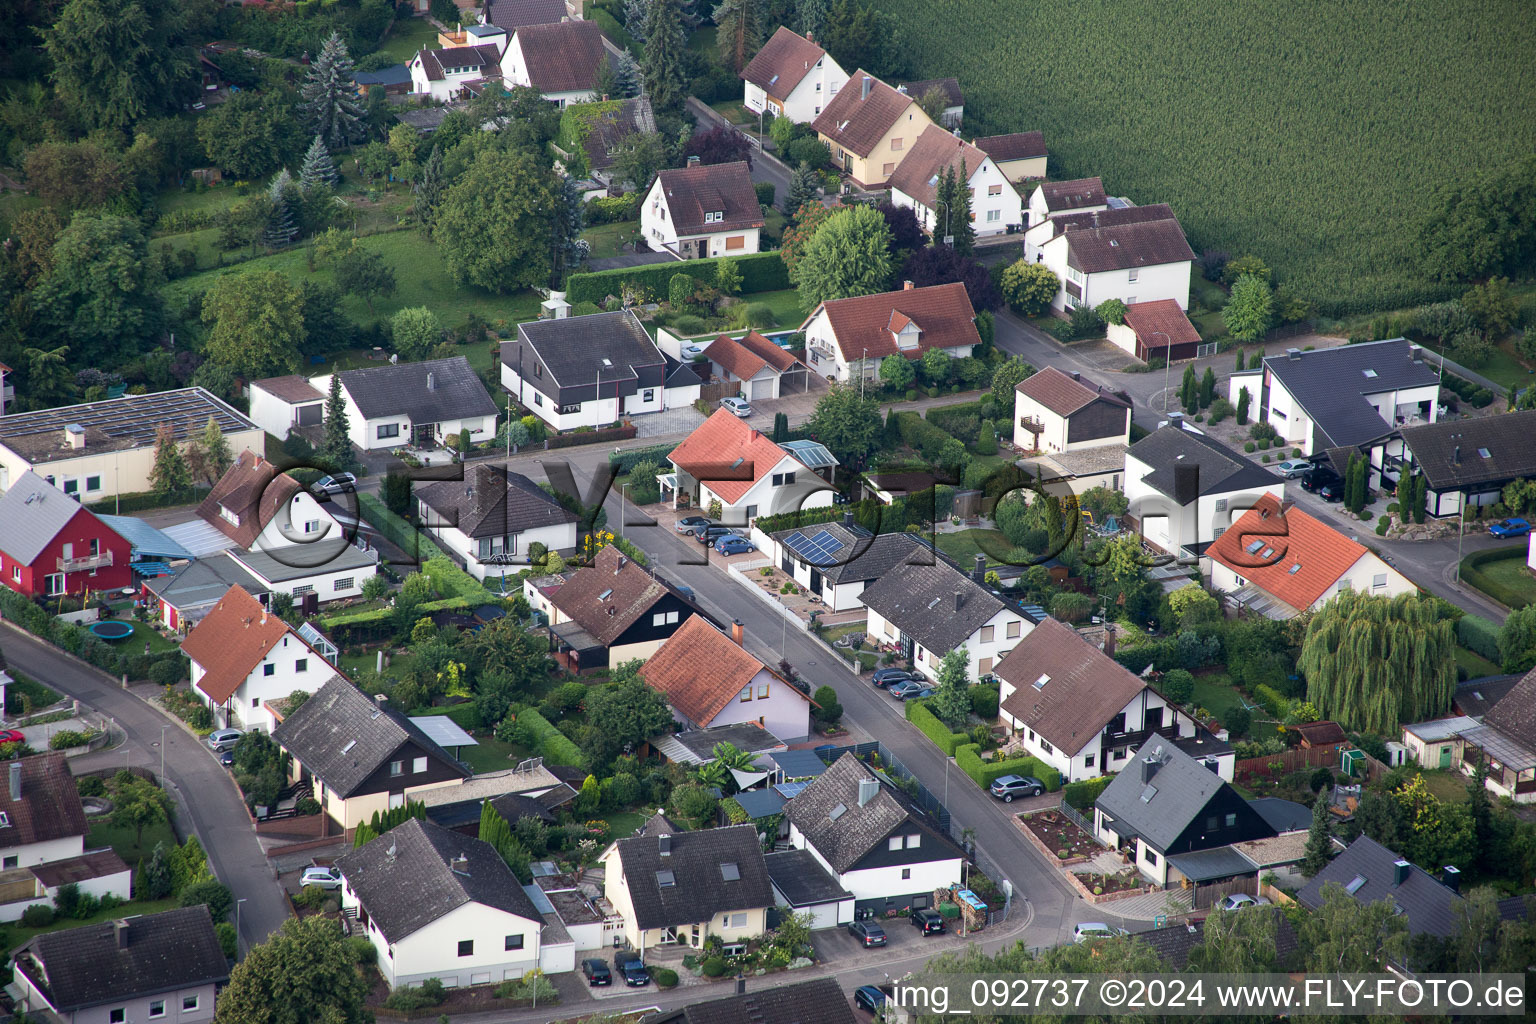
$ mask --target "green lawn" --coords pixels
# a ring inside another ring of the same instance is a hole
[[[797,329],[806,317],[798,290],[794,289],[763,292],[742,295],[743,300],[750,304],[759,303],[766,303],[772,310],[777,323],[777,329]]]
[[[499,771],[515,767],[518,762],[530,756],[527,750],[516,745],[499,740],[488,733],[475,736],[478,745],[459,748],[458,755],[477,774]]]
[[[1467,368],[1505,387],[1522,389],[1531,385],[1536,379],[1532,375],[1536,363],[1521,359],[1514,350],[1514,340],[1512,336],[1492,348],[1489,359],[1481,365]],[[1426,346],[1435,351],[1439,351],[1438,347],[1426,341]]]
[[[103,820],[93,824],[86,838],[86,849],[113,848],[128,865],[135,866],[142,858],[151,855],[157,844],[163,842],[168,851],[179,844],[171,824],[165,823],[145,827],[141,842],[136,839],[136,830],[131,827],[117,827]]]
[[[975,555],[979,553],[985,556],[990,567],[1000,564],[994,553],[1001,554],[1007,551],[1011,546],[1003,533],[994,529],[972,529],[959,532],[937,533],[934,538],[938,548],[964,568],[973,567]]]
[[[719,101],[710,105],[712,109],[723,116],[733,124],[747,124],[749,121],[755,125],[757,119],[756,115],[746,109],[742,100],[738,99]]]
[[[1191,273],[1190,289],[1190,301],[1193,306],[1197,301],[1207,310],[1219,310],[1226,304],[1228,296],[1219,284],[1206,280],[1199,272]]]
[[[592,247],[590,259],[610,258],[619,255],[621,243],[632,240],[639,236],[639,228],[636,221],[605,224],[589,227],[582,232],[581,237],[587,240]]]
[[[1481,590],[1476,580],[1480,576],[1500,591],[1489,595],[1496,600],[1511,607],[1522,607],[1526,604],[1536,603],[1536,576],[1528,567],[1524,555],[1525,547],[1523,542],[1516,551],[1511,551],[1508,557],[1500,557],[1484,562],[1474,568],[1467,564],[1472,555],[1463,560],[1463,579]]]
[[[625,811],[603,815],[601,819],[609,823],[611,837],[615,839],[630,837],[647,819],[649,815],[639,812]]]
[[[399,63],[408,63],[418,50],[425,48],[432,48],[436,46],[437,30],[426,18],[415,17],[396,19],[386,40],[377,52],[390,56]]]
[[[1463,647],[1458,646],[1455,650],[1455,659],[1458,668],[1464,670],[1468,679],[1476,679],[1488,676],[1503,674],[1500,666],[1476,653]]]
[[[1224,675],[1195,676],[1192,702],[1195,706],[1204,707],[1220,721],[1225,719],[1228,711],[1241,705],[1240,695],[1231,684],[1230,678]]]
[[[179,649],[179,644],[167,639],[147,624],[128,618],[117,620],[127,622],[134,626],[134,632],[131,636],[113,643],[134,653],[141,653],[147,641],[150,653],[158,653]]]
[[[377,664],[377,652],[371,651],[341,654],[339,667],[350,675],[362,670],[373,670]],[[391,656],[383,672],[384,678],[394,680],[404,677],[409,671],[415,656],[408,652],[396,652]]]
[[[1467,803],[1469,799],[1467,787],[1469,780],[1458,772],[1436,770],[1421,772],[1427,789],[1435,796],[1444,801],[1457,804]]]
[[[21,946],[34,936],[44,933],[74,928],[132,916],[153,914],[178,907],[179,900],[174,898],[159,900],[131,901],[109,910],[102,910],[84,919],[70,918],[58,918],[46,926],[35,928],[24,927],[18,921],[7,927],[7,940]]]

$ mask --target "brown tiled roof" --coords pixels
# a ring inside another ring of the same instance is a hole
[[[287,473],[279,473],[276,467],[254,452],[244,450],[196,509],[198,516],[233,540],[244,549],[253,544],[265,526],[303,487]],[[221,509],[228,511],[238,519],[238,525],[221,515]]]
[[[1086,274],[1190,261],[1195,257],[1178,222],[1172,218],[1149,222],[1128,224],[1104,228],[1069,230],[1065,233],[1068,265]]]
[[[624,140],[632,134],[654,132],[656,127],[653,111],[648,97],[641,96],[626,99],[615,109],[604,110],[590,119],[588,131],[583,143],[591,169],[599,171],[605,170],[613,164],[613,154]]]
[[[1143,206],[1137,206],[1061,214],[1047,221],[1053,237],[1072,229],[1085,229],[1175,219],[1171,207],[1167,204],[1151,204]]]
[[[113,849],[94,850],[80,856],[33,866],[31,870],[34,876],[48,888],[52,889],[67,883],[77,883],[130,871],[129,867]]]
[[[601,31],[596,22],[581,20],[523,27],[517,30],[516,36],[530,80],[534,87],[545,93],[590,90],[594,86],[598,64],[603,56]]]
[[[932,123],[916,106],[914,98],[901,93],[867,72],[860,70],[855,73],[812,123],[812,128],[826,138],[834,141],[843,148],[861,156],[867,156],[901,118],[910,116],[914,122],[914,130]],[[866,78],[871,85],[868,97],[862,96]]]
[[[1106,205],[1107,198],[1101,179],[1096,177],[1044,183],[1040,186],[1049,211],[1055,211],[1079,209],[1085,207]]]
[[[869,359],[880,359],[898,353],[917,359],[928,349],[972,346],[981,343],[974,322],[975,312],[962,283],[953,283],[826,301],[807,319],[807,323],[822,311],[826,312],[845,361],[859,360],[866,352]],[[894,312],[903,313],[922,330],[918,347],[910,350],[899,349],[890,328]]]
[[[254,381],[251,386],[260,388],[264,391],[291,404],[305,403],[322,400],[325,396],[312,385],[308,379],[298,375],[287,375]]]
[[[418,500],[450,523],[468,538],[497,537],[527,532],[538,528],[578,522],[578,517],[523,474],[506,472],[503,466],[481,464],[473,467],[463,480],[445,480],[421,486],[416,493]]]
[[[510,34],[526,26],[561,22],[568,15],[565,0],[490,0],[485,6],[484,22],[501,28]]]
[[[709,359],[740,380],[749,380],[768,366],[766,360],[729,337],[725,335],[721,335],[705,349]]]
[[[787,371],[796,365],[798,361],[785,349],[775,344],[755,330],[751,330],[738,340],[738,344],[758,355],[769,365],[781,372]]]
[[[205,670],[197,687],[216,704],[224,703],[277,643],[292,631],[282,619],[267,612],[254,597],[238,586],[231,586],[222,599],[193,629],[183,642],[181,651]]]
[[[1175,300],[1162,299],[1154,301],[1133,303],[1127,306],[1124,322],[1149,349],[1193,343],[1199,343],[1202,339],[1197,330]]]
[[[76,785],[63,752],[49,752],[26,757],[10,762],[0,770],[0,810],[7,815],[9,826],[0,830],[0,849],[85,835],[87,825]],[[9,776],[20,770],[20,799],[12,800]]]
[[[1206,554],[1257,587],[1295,609],[1305,610],[1327,594],[1348,570],[1368,552],[1363,546],[1295,506],[1287,508],[1281,516],[1279,502],[1271,495],[1265,494],[1208,548]],[[1256,544],[1261,545],[1251,553],[1246,549]]]
[[[994,669],[994,674],[1016,688],[1001,705],[1005,711],[1066,753],[1074,755],[1090,743],[1096,743],[1105,725],[1142,691],[1146,683],[1060,621],[1046,617]],[[1044,677],[1045,681],[1038,689],[1035,684]]]
[[[1536,747],[1536,670],[1532,670],[1518,680],[1510,690],[1487,711],[1483,719],[1484,723],[1513,739],[1527,746]]]
[[[482,68],[488,66],[499,67],[499,48],[494,44],[482,44],[473,46],[453,47],[441,49],[424,49],[418,52],[429,81],[440,81],[445,79],[445,68]]]
[[[726,501],[733,502],[744,496],[751,487],[784,459],[788,454],[768,437],[725,409],[718,409],[667,456],[673,465],[686,471],[696,479],[708,482],[709,489]]]
[[[661,171],[658,179],[667,200],[667,206],[676,231],[681,235],[717,232],[763,226],[764,218],[751,179],[747,164],[743,160],[723,164],[701,165]],[[721,220],[705,224],[705,214],[711,212],[724,214]]]
[[[693,614],[646,662],[640,672],[648,685],[662,693],[674,709],[698,727],[708,726],[766,666],[701,617]],[[775,686],[800,694],[792,687],[776,680]]]
[[[826,55],[824,48],[782,25],[763,46],[740,73],[741,78],[760,87],[770,95],[778,99],[785,99],[806,75]]]
[[[898,83],[898,91],[903,91],[914,100],[921,100],[932,88],[937,87],[944,93],[947,107],[963,106],[963,96],[957,77],[944,78],[906,83]]]
[[[941,127],[933,125],[924,130],[915,144],[902,159],[886,183],[893,189],[898,189],[929,209],[934,209],[936,200],[936,178],[948,167],[952,167],[968,181],[989,155],[985,152],[955,136]]]
[[[974,145],[999,162],[1046,157],[1047,151],[1043,138],[1043,133],[1039,131],[1029,131],[974,139]]]
[[[1342,726],[1335,721],[1317,721],[1290,726],[1291,731],[1298,733],[1306,743],[1312,746],[1320,746],[1347,742],[1348,738]]]
[[[552,598],[553,605],[604,646],[609,645],[666,593],[666,588],[641,567],[611,545],[600,550],[592,566],[579,570],[555,592]]]
[[[1016,391],[1025,395],[1059,416],[1069,416],[1100,398],[1128,408],[1130,403],[1121,395],[1080,376],[1076,378],[1052,366],[1047,366],[1016,385]]]

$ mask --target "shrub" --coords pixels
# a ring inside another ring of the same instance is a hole
[[[55,918],[55,909],[49,904],[34,904],[26,908],[23,912],[21,919],[22,927],[33,928],[41,928],[52,924]]]
[[[1191,673],[1184,669],[1172,669],[1164,675],[1161,686],[1164,697],[1171,702],[1178,704],[1187,704],[1192,697],[1194,681]]]
[[[1278,721],[1282,722],[1289,716],[1292,706],[1292,701],[1268,685],[1260,684],[1253,688],[1254,692],[1254,698]]]
[[[83,797],[100,796],[104,795],[106,791],[105,781],[95,776],[81,776],[76,779],[78,794]]]
[[[906,718],[913,724],[943,752],[946,757],[954,756],[956,747],[961,744],[967,742],[968,738],[964,733],[953,733],[919,701],[905,701]]]
[[[676,272],[677,263],[664,263],[655,265],[569,275],[567,297],[573,303],[585,301],[601,302],[609,294],[620,294],[626,283],[632,283],[657,295],[665,295],[671,278]],[[791,285],[785,264],[777,252],[769,252],[730,257],[742,275],[742,294],[789,289]],[[719,259],[690,260],[687,265],[689,273],[703,280],[713,281]]]
[[[977,685],[969,688],[969,695],[972,713],[985,722],[996,718],[999,710],[999,689],[993,686]]]
[[[365,936],[355,935],[347,938],[345,942],[355,961],[360,965],[369,966],[373,965],[377,959],[377,947]]]
[[[232,893],[228,887],[212,879],[205,879],[187,886],[180,894],[180,906],[187,907],[206,905],[212,919],[216,922],[226,919],[234,906]]]
[[[517,742],[544,758],[551,764],[572,767],[584,767],[584,758],[579,748],[536,710],[530,708],[517,712],[514,733]]]
[[[1462,616],[1456,623],[1457,641],[1464,647],[1496,663],[1501,660],[1497,643],[1499,627],[1489,620],[1470,613]]]
[[[1064,799],[1074,808],[1083,811],[1091,807],[1099,795],[1113,779],[1113,775],[1106,775],[1095,778],[1067,784],[1063,789]]]
[[[1251,440],[1244,443],[1244,451],[1251,454],[1255,452],[1257,447],[1254,441]]]
[[[702,965],[702,972],[706,977],[717,978],[723,975],[727,968],[727,962],[721,957],[715,956],[706,959]]]
[[[679,980],[677,972],[669,968],[655,968],[650,971],[650,975],[660,989],[669,989],[675,987]]]
[[[965,743],[955,749],[955,764],[984,789],[989,787],[992,781],[1001,776],[1011,774],[1030,776],[1040,779],[1048,791],[1058,791],[1062,784],[1059,772],[1033,757],[1018,758],[986,763],[981,760],[977,744]]]
[[[86,745],[96,734],[92,731],[61,730],[51,736],[49,742],[49,749],[54,751],[65,750]]]
[[[186,664],[180,657],[162,659],[151,665],[148,675],[149,680],[157,685],[164,686],[172,686],[187,677]]]
[[[1251,712],[1240,705],[1233,705],[1223,716],[1222,724],[1228,729],[1230,738],[1234,741],[1239,737],[1247,734],[1251,726]]]
[[[677,333],[686,336],[693,336],[703,334],[706,329],[706,322],[701,318],[691,314],[685,314],[675,318],[672,325],[673,330]]]
[[[446,991],[440,979],[436,978],[429,978],[418,987],[413,989],[402,986],[394,988],[383,1004],[385,1009],[398,1010],[413,1010],[437,1006],[442,1004],[446,998]]]

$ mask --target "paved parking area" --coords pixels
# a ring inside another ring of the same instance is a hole
[[[922,936],[905,916],[878,920],[888,937],[887,946],[867,949],[842,926],[814,932],[812,938],[818,960],[832,962],[840,971],[867,961],[871,964],[903,959],[930,951],[934,954],[958,947],[971,940],[960,936],[957,922],[945,922],[948,929],[943,934]]]
[[[636,428],[636,437],[657,437],[689,434],[706,418],[691,406],[683,406],[650,414],[634,416],[631,421]]]

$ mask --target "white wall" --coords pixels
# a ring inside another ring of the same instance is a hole
[[[197,685],[206,670],[195,660],[189,659],[192,691],[215,712],[216,721],[223,727],[242,728],[270,733],[274,723],[265,706],[267,701],[286,696],[298,689],[313,694],[334,674],[334,667],[295,634],[290,632],[275,645],[237,688],[228,701],[231,713],[226,721],[220,710],[224,705],[216,705]],[[274,667],[271,676],[264,673],[267,665]]]
[[[1005,233],[1009,225],[1023,224],[1023,203],[1015,187],[990,157],[970,171],[972,226],[977,237]],[[894,205],[912,207],[924,231],[942,233],[954,224],[946,224],[944,211],[927,206],[894,186],[891,190],[891,200]]]
[[[810,705],[808,699],[790,684],[780,679],[767,669],[763,669],[755,676],[750,684],[709,722],[691,723],[706,728],[754,721],[783,742],[792,742],[804,739],[810,734]],[[743,701],[742,696],[749,693],[752,699]],[[674,712],[678,721],[687,722]]]
[[[306,490],[301,489],[281,508],[276,510],[251,546],[253,550],[272,552],[278,549],[314,543],[322,539],[332,541],[343,536],[342,528],[333,515]]]
[[[1280,437],[1285,439],[1288,447],[1299,447],[1307,457],[1319,450],[1314,444],[1314,430],[1313,423],[1299,403],[1276,377],[1266,369],[1264,375],[1268,384],[1268,403],[1257,418],[1262,418],[1273,426]],[[1253,402],[1257,402],[1258,396],[1253,395]]]
[[[699,386],[667,389],[660,386],[639,389],[634,394],[617,398],[610,394],[583,401],[577,411],[562,413],[557,405],[557,401],[537,390],[530,381],[522,381],[514,366],[503,363],[501,367],[501,383],[504,389],[554,430],[563,431],[583,426],[602,428],[632,416],[645,415],[671,408],[690,406],[699,396]]]
[[[925,892],[959,883],[962,879],[962,858],[956,857],[948,859],[850,871],[838,876],[840,884],[858,900],[883,898],[889,895],[901,895]],[[905,869],[910,870],[911,877],[903,880],[901,872]]]
[[[304,576],[282,581],[271,581],[248,569],[273,591],[287,593],[294,596],[296,600],[311,591],[317,594],[321,603],[360,596],[365,583],[377,573],[377,562],[354,569],[327,570],[322,565],[313,573]]]
[[[467,903],[391,945],[371,919],[365,932],[378,951],[378,967],[391,986],[411,985],[433,977],[440,978],[447,987],[465,987],[517,978],[539,965],[541,921],[534,921],[477,903]],[[341,899],[344,909],[360,906],[349,883],[344,882]],[[515,951],[504,950],[506,936],[523,937],[523,948]],[[473,956],[459,957],[457,947],[461,940],[473,940]]]
[[[1183,310],[1187,310],[1192,261],[1086,274],[1069,267],[1067,252],[1067,236],[1062,234],[1044,244],[1039,250],[1045,264],[1061,281],[1062,286],[1052,303],[1054,309],[1065,311],[1073,305],[1096,306],[1108,300],[1117,298],[1128,304],[1173,298]],[[1082,292],[1081,300],[1071,300],[1066,287],[1068,281],[1077,282]]]
[[[847,82],[849,76],[829,55],[823,57],[797,84],[787,97],[782,97],[783,102],[769,98],[764,89],[751,83],[745,83],[744,106],[755,113],[766,111],[778,116],[786,116],[798,123],[810,123]]]
[[[419,506],[424,526],[433,537],[462,559],[468,572],[477,579],[498,578],[505,568],[508,575],[513,575],[526,567],[526,556],[533,542],[543,543],[547,549],[567,553],[575,549],[576,543],[577,524],[572,523],[555,525],[511,535],[506,541],[511,545],[503,550],[523,559],[522,563],[505,566],[480,562],[478,539],[468,537],[455,526],[450,525],[438,514],[423,504]]]
[[[11,847],[0,850],[0,856],[7,860],[12,857],[18,858],[15,867],[26,868],[81,856],[84,852],[84,835],[64,837],[57,839]]]
[[[1004,608],[991,618],[988,623],[971,634],[963,644],[968,654],[967,670],[973,683],[982,675],[992,671],[1005,655],[1033,630],[1034,623],[1014,610]],[[946,652],[934,652],[914,641],[913,648],[914,666],[919,673],[931,681],[937,682],[939,666]],[[866,630],[873,637],[877,637],[886,642],[893,642],[898,639],[902,631],[898,625],[887,620],[873,609],[867,609]],[[986,642],[981,639],[988,626],[992,627],[992,639]],[[1010,629],[1016,630],[1016,635],[1009,636]],[[983,662],[989,662],[984,669]]]
[[[789,511],[831,506],[835,492],[810,469],[788,454],[736,501],[728,502],[721,497],[722,512],[721,521],[731,525],[744,525],[753,517]],[[707,509],[711,500],[719,496],[702,480],[699,484],[699,508]],[[775,486],[772,479],[775,474],[795,474],[795,483]]]
[[[249,418],[265,431],[282,440],[286,439],[295,423],[298,415],[298,405],[292,404],[258,387],[252,386],[249,390]],[[302,405],[315,404],[316,400],[312,400]]]
[[[805,361],[812,373],[842,381],[857,380],[860,375],[861,358],[857,355],[850,361],[845,359],[825,310],[819,310],[804,326],[806,337]],[[880,358],[871,356],[863,367],[863,376],[870,381],[877,381]],[[952,358],[961,358],[971,355],[971,345],[943,349]],[[915,359],[925,353],[926,349],[916,348],[911,351],[910,357]],[[813,351],[813,346],[819,346],[819,351]]]
[[[758,252],[760,247],[760,231],[756,227],[681,235],[671,216],[662,182],[659,176],[651,187],[641,205],[641,233],[653,247],[677,248],[680,242],[708,239],[708,256],[744,255]],[[740,243],[733,247],[727,241],[738,238]]]
[[[1037,443],[1040,451],[1051,452],[1062,452],[1068,450],[1067,434],[1068,420],[1047,408],[1022,392],[1016,390],[1013,431],[1013,444],[1026,451],[1034,450]],[[1039,421],[1044,428],[1038,438],[1022,426],[1020,421],[1026,418]],[[1100,437],[1089,444],[1080,442],[1074,447],[1092,447],[1106,442]]]
[[[1048,210],[1042,187],[1037,186],[1030,197],[1028,207],[1029,211],[1028,222],[1031,227],[1035,226],[1052,216],[1052,212]],[[1072,214],[1096,211],[1107,209],[1107,205],[1096,205],[1075,208],[1071,210],[1055,211],[1057,215],[1068,213]]]

